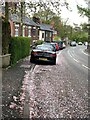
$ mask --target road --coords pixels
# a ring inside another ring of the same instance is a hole
[[[88,70],[90,69],[88,66],[88,54],[87,54],[84,52],[85,48],[85,46],[77,46],[75,47],[68,47],[62,50],[57,52],[57,56],[56,65],[44,65],[46,64],[39,65],[41,64],[36,65],[32,64],[33,68],[32,67],[31,71],[26,71],[26,76],[25,74],[22,88],[23,92],[21,95],[22,100],[22,104],[24,104],[24,115],[25,119],[27,116],[30,118],[34,117],[37,118],[41,117],[46,118],[46,117],[51,118],[87,118],[88,116]]]

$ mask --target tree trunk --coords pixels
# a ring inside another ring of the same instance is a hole
[[[8,22],[9,16],[8,3],[9,2],[5,2],[5,22],[9,23]]]
[[[9,21],[8,23],[9,16],[8,3],[9,2],[5,2],[5,18],[2,19],[2,54],[7,54],[8,53],[9,43],[11,33],[10,26]]]

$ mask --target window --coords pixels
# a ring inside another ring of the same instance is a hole
[[[25,26],[23,26],[23,36],[25,36]]]
[[[50,37],[52,37],[52,33],[50,31]]]
[[[28,27],[28,37],[31,37],[31,27]]]
[[[36,27],[34,27],[33,26],[32,31],[33,36],[36,36]]]
[[[19,25],[15,25],[15,36],[18,36],[19,34]]]
[[[42,38],[44,38],[44,33],[42,33]]]

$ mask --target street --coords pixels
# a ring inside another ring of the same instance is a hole
[[[11,2],[3,0],[1,2],[0,14],[1,20],[1,31],[0,35],[1,37],[0,70],[1,79],[0,109],[0,117],[2,120],[11,119],[19,119],[42,120],[46,119],[47,120],[65,119],[66,120],[83,120],[81,119],[90,120],[90,96],[89,89],[90,67],[89,63],[90,53],[90,2],[86,0],[79,0],[81,1],[73,0],[74,1],[66,0],[33,0],[35,1],[30,0]]]
[[[62,50],[58,51],[57,52],[57,56],[56,65],[42,64],[32,64],[32,68],[31,70],[27,70],[25,75],[22,87],[22,91],[23,91],[20,98],[21,99],[22,107],[23,105],[25,106],[21,109],[24,110],[24,118],[28,118],[26,117],[33,118],[31,117],[38,118],[40,117],[47,118],[87,118],[88,116],[88,70],[90,70],[90,69],[88,66],[88,57],[89,55],[84,51],[86,47],[87,46],[79,46],[79,45],[75,47],[68,47]]]

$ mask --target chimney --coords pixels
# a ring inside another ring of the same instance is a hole
[[[41,23],[40,18],[33,16],[33,21],[38,24],[40,24]]]

